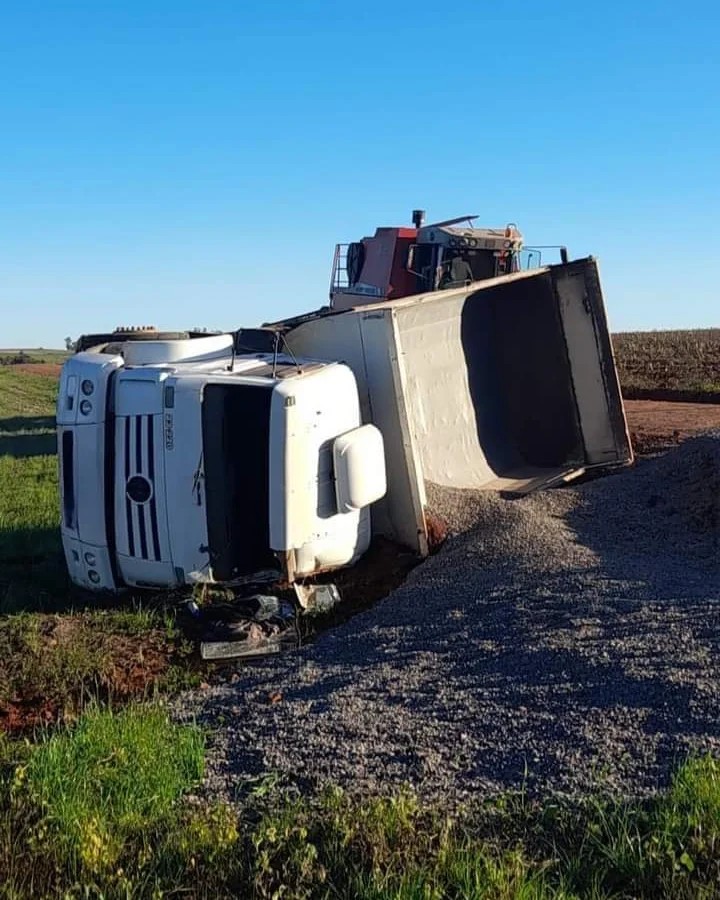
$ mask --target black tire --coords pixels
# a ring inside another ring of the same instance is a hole
[[[79,352],[109,344],[118,344],[130,341],[171,340],[187,339],[189,336],[188,332],[139,331],[117,331],[110,333],[95,333],[80,336],[76,343],[76,352]]]

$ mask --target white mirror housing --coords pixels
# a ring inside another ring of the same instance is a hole
[[[383,437],[379,429],[373,425],[368,424],[347,432],[334,440],[333,453],[337,506],[339,513],[346,513],[363,509],[384,496],[387,488]]]

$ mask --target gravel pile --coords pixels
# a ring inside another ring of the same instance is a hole
[[[277,770],[305,787],[331,781],[357,793],[385,792],[409,782],[424,799],[452,805],[480,795],[525,786],[529,791],[554,790],[574,794],[599,786],[632,794],[649,793],[665,783],[673,767],[690,749],[720,749],[720,435],[692,439],[669,454],[616,475],[512,501],[480,492],[428,488],[429,502],[455,532],[440,552],[413,571],[405,584],[384,601],[300,651],[239,668],[234,681],[182,696],[177,712],[219,726],[209,756],[207,794],[233,799],[245,776]]]

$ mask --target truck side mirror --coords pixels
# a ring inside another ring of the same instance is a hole
[[[362,509],[384,496],[386,492],[386,473],[383,438],[379,429],[372,425],[368,424],[352,430],[336,438],[333,444],[333,453],[337,507],[340,514]]]

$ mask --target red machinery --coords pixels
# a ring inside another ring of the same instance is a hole
[[[470,226],[475,216],[465,216],[428,225],[424,225],[424,210],[413,210],[413,227],[379,227],[373,237],[364,237],[360,242],[336,245],[330,289],[331,308],[340,310],[375,302],[457,287],[516,271],[519,267],[519,254],[522,247],[522,235],[512,223],[502,229],[481,229]]]

